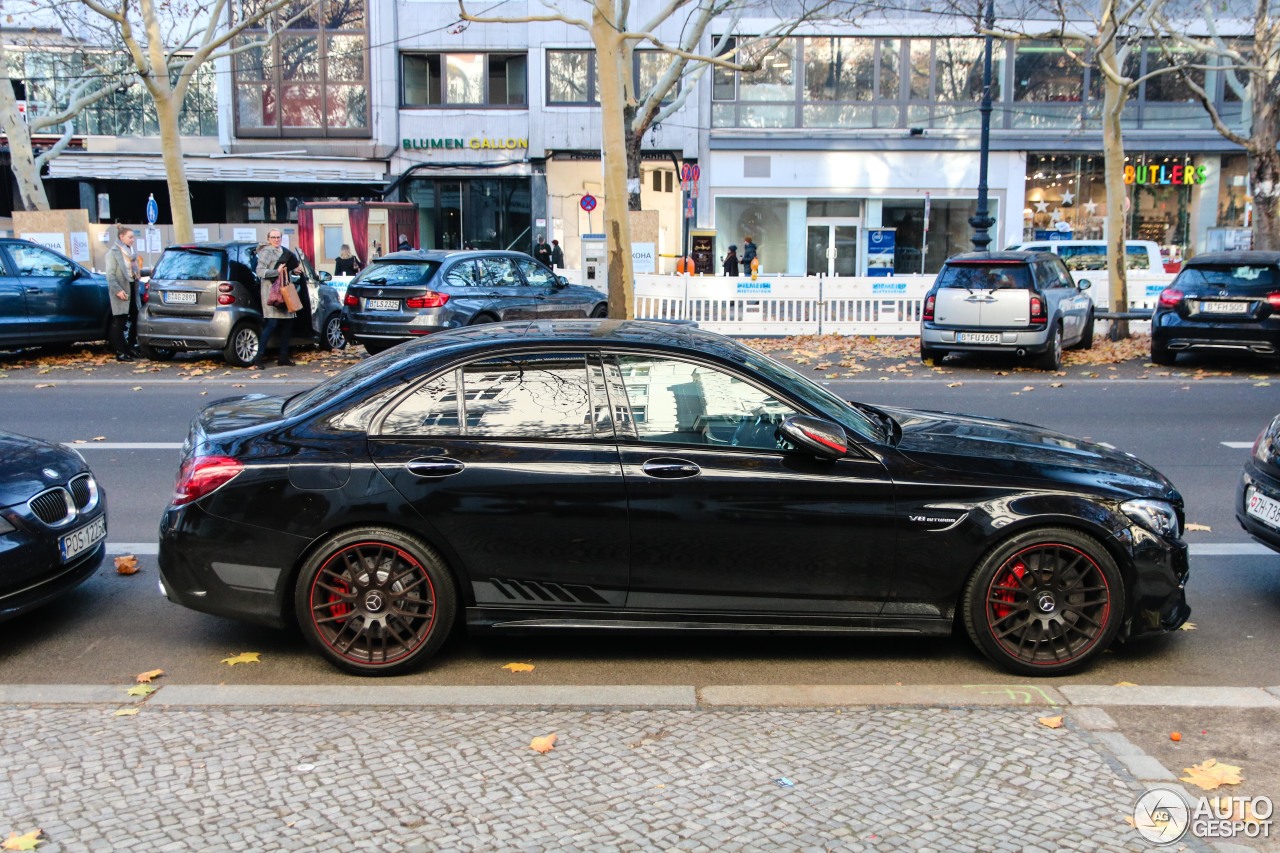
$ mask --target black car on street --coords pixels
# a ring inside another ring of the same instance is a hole
[[[75,588],[94,574],[104,559],[107,530],[106,495],[82,457],[71,449],[34,438],[0,431],[0,621],[21,614]]]
[[[1127,453],[1036,427],[988,418],[849,403],[740,342],[695,328],[637,321],[537,320],[444,331],[364,361],[290,399],[257,394],[213,403],[196,417],[186,439],[174,497],[161,520],[159,562],[166,596],[193,609],[279,627],[296,622],[315,649],[344,671],[378,675],[413,670],[436,652],[460,618],[473,630],[521,634],[619,630],[887,636],[947,635],[960,623],[978,648],[1001,666],[1020,674],[1057,674],[1080,668],[1119,640],[1177,629],[1187,618],[1183,497],[1163,475]]]
[[[1280,356],[1280,251],[1231,251],[1201,254],[1184,262],[1182,270],[1160,295],[1152,317],[1151,359],[1156,365],[1173,365],[1179,352],[1249,353],[1269,357]]]
[[[1250,459],[1246,462],[1236,498],[1236,517],[1241,525],[1252,537],[1280,553],[1280,415],[1277,415],[1260,433],[1252,448]]]

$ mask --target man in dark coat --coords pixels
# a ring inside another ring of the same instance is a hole
[[[401,234],[399,237],[399,242],[397,246],[397,251],[411,251],[413,247],[406,235]]]
[[[560,269],[564,267],[564,256],[558,240],[554,239],[551,242],[551,265],[553,269]]]
[[[723,261],[723,272],[726,277],[739,277],[739,260],[736,253],[737,249],[736,245],[729,245],[727,253]]]
[[[537,243],[532,256],[550,269],[552,261],[552,252],[551,248],[545,241],[545,236],[540,233],[537,237]]]
[[[742,258],[741,258],[745,274],[753,272],[752,262],[757,259],[757,248],[751,236],[746,236],[744,239],[744,246]]]

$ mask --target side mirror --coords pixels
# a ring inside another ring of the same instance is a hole
[[[787,418],[780,427],[781,434],[793,444],[824,458],[842,458],[848,453],[848,443],[845,430],[836,423],[823,419],[813,417],[796,415]]]
[[[139,273],[140,277],[149,278],[153,276],[154,272],[154,268],[148,267],[141,267]]]
[[[317,275],[319,282],[328,282],[332,281],[333,277],[328,271],[320,271]]]
[[[1077,286],[1080,291],[1084,291],[1091,288],[1091,281],[1087,279],[1083,279],[1077,282]]]
[[[570,282],[565,276],[558,275],[555,277],[556,287],[563,288],[569,286]]]

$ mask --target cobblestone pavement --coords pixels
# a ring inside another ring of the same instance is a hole
[[[152,708],[125,718],[102,706],[1,706],[0,837],[42,828],[46,838],[39,851],[438,851],[709,850],[766,851],[1138,851],[1150,849],[1125,822],[1142,787],[1109,751],[1103,739],[1072,721],[1056,731],[1037,723],[1045,708],[652,709],[632,710],[441,708]],[[557,733],[555,749],[543,756],[528,748],[532,737]],[[1164,849],[1206,850],[1199,841]]]

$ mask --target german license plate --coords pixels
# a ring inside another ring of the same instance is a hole
[[[962,332],[957,335],[958,342],[963,343],[986,344],[996,344],[1000,343],[1001,338],[999,334],[995,333],[980,333]]]
[[[368,310],[379,311],[394,311],[399,310],[400,304],[399,300],[393,299],[367,299],[366,304]]]
[[[93,521],[63,536],[59,541],[62,562],[68,562],[95,546],[99,542],[106,537],[106,516],[101,516]]]
[[[196,304],[198,295],[194,292],[170,291],[163,294],[163,301],[167,304]]]
[[[1262,494],[1256,488],[1250,490],[1246,500],[1246,510],[1247,514],[1258,519],[1269,526],[1280,529],[1280,502],[1272,499]]]
[[[1250,303],[1242,301],[1238,302],[1232,301],[1200,301],[1200,311],[1204,313],[1227,314],[1245,314],[1249,312]]]

